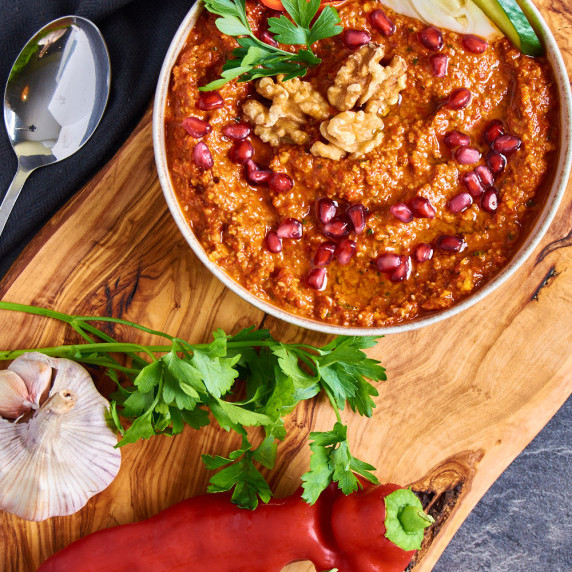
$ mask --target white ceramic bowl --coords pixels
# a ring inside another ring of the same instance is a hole
[[[560,114],[560,142],[555,176],[547,197],[545,205],[536,222],[518,251],[507,265],[490,281],[467,298],[450,308],[413,321],[389,327],[365,328],[338,326],[306,318],[287,312],[256,297],[210,260],[186,220],[176,197],[169,173],[166,154],[164,125],[165,109],[172,70],[191,30],[202,10],[202,0],[197,0],[178,30],[170,46],[161,71],[155,97],[153,117],[153,136],[155,157],[160,182],[170,210],[180,230],[192,249],[207,268],[229,288],[254,306],[278,318],[298,326],[322,332],[343,335],[377,335],[403,332],[423,327],[452,316],[470,307],[484,298],[508,279],[530,255],[539,243],[554,217],[567,185],[572,159],[572,99],[569,81],[562,57],[550,29],[536,8],[526,0],[537,19],[537,23],[557,82],[561,107]]]

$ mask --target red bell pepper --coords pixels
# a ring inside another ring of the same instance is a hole
[[[282,4],[281,0],[260,0],[262,4],[263,4],[269,8],[278,11],[284,11],[284,8]],[[321,8],[328,5],[335,7],[339,7],[347,2],[347,0],[322,0],[320,7]]]
[[[37,572],[186,572],[204,570],[211,572],[278,572],[289,562],[311,560],[319,571],[336,568],[341,572],[403,572],[420,544],[424,528],[433,521],[423,513],[419,499],[411,492],[392,484],[366,488],[347,497],[331,485],[312,506],[302,500],[300,491],[286,499],[274,499],[252,511],[237,508],[226,494],[208,494],[189,499],[165,510],[145,521],[102,530],[77,541],[44,562]],[[401,543],[405,549],[388,539],[386,535]]]

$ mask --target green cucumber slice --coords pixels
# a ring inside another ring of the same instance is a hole
[[[538,56],[544,54],[544,49],[539,39],[519,4],[516,0],[472,0],[524,54],[532,56]]]

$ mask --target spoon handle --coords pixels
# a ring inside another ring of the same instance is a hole
[[[12,210],[25,182],[32,171],[24,168],[18,163],[18,169],[6,194],[0,206],[0,235],[1,235]]]

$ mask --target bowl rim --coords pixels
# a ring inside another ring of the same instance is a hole
[[[191,30],[203,8],[203,0],[197,0],[179,27],[169,47],[161,69],[155,95],[152,128],[155,159],[159,180],[169,209],[176,223],[187,242],[202,263],[227,287],[247,302],[266,313],[296,326],[328,334],[362,336],[377,336],[410,331],[431,325],[456,315],[475,305],[507,281],[530,256],[540,242],[554,218],[566,190],[572,163],[572,96],[566,66],[553,34],[539,11],[530,0],[522,0],[536,18],[542,40],[557,83],[560,106],[560,145],[555,174],[543,208],[536,221],[518,250],[496,276],[463,300],[449,308],[411,321],[389,326],[375,327],[357,327],[332,324],[293,314],[257,297],[236,281],[209,258],[184,216],[172,184],[167,162],[165,143],[164,117],[171,72]]]

